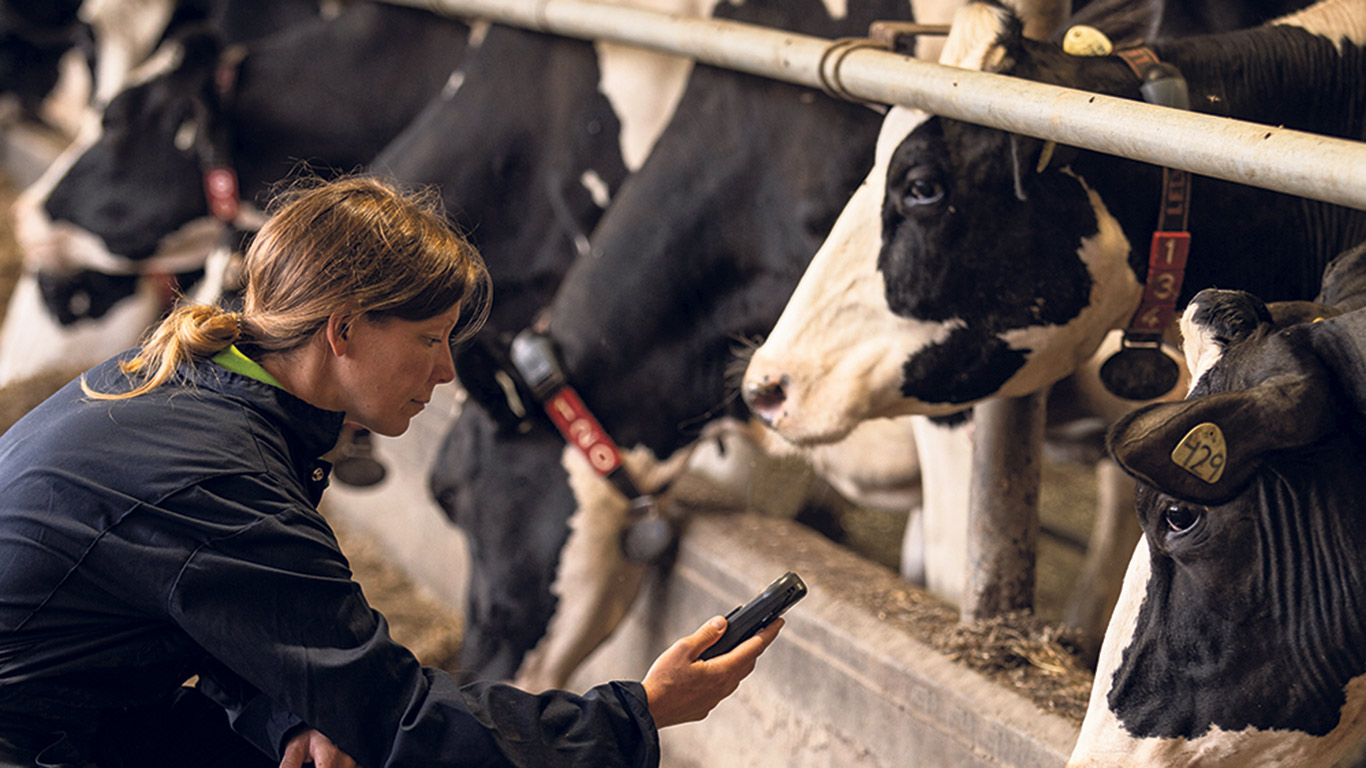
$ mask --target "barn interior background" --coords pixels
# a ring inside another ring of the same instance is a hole
[[[1089,693],[1090,677],[1057,624],[1078,572],[1096,501],[1092,468],[1083,464],[1046,460],[1039,507],[1042,524],[1034,615],[1013,613],[975,624],[960,623],[957,609],[902,581],[897,574],[905,516],[846,505],[820,520],[819,528],[745,511],[698,512],[690,519],[671,570],[653,570],[621,629],[575,675],[572,686],[585,687],[608,677],[639,677],[667,641],[744,599],[784,570],[798,570],[813,587],[813,595],[790,616],[789,628],[740,693],[703,722],[666,732],[666,765],[905,765],[905,755],[918,755],[920,765],[1059,765],[1072,744]],[[470,554],[462,533],[448,522],[428,491],[428,474],[442,440],[460,412],[462,394],[447,386],[403,438],[377,438],[373,449],[389,471],[384,482],[368,489],[335,484],[324,505],[370,599],[390,618],[396,636],[433,666],[456,669]],[[13,115],[4,126],[6,178],[0,205],[8,211],[18,188],[32,181],[52,143],[52,131]],[[53,384],[51,379],[9,385],[0,394],[5,426]],[[0,236],[0,316],[21,266],[11,228]],[[861,67],[875,68],[861,51],[842,55],[849,68],[842,89],[859,86]],[[522,12],[543,20],[550,3],[526,3]],[[1236,165],[1238,152],[1225,143],[1218,156]]]

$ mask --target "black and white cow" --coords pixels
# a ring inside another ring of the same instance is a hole
[[[864,174],[880,115],[867,107],[838,102],[806,89],[706,67],[695,68],[677,110],[642,167],[625,181],[589,240],[587,253],[575,259],[546,314],[546,326],[559,351],[567,377],[626,454],[625,463],[641,490],[678,496],[689,479],[705,472],[698,452],[710,453],[719,440],[731,452],[721,473],[761,458],[746,435],[746,414],[726,376],[736,346],[768,329],[841,204]],[[627,498],[589,468],[522,391],[519,405],[531,418],[516,417],[500,393],[481,409],[466,404],[433,471],[432,489],[450,516],[485,549],[474,565],[471,605],[463,664],[482,676],[512,676],[529,689],[559,684],[615,628],[631,602],[647,568],[625,560],[618,542],[629,513]],[[821,0],[753,0],[742,5],[718,7],[715,15],[832,38],[863,33],[874,19],[909,17],[906,0],[852,2],[835,16]]]
[[[1362,507],[1366,489],[1366,309],[1366,248],[1335,261],[1325,279],[1322,307],[1267,305],[1249,293],[1225,290],[1204,290],[1193,298],[1182,319],[1185,354],[1197,378],[1186,401],[1141,408],[1115,424],[1109,440],[1114,457],[1140,483],[1136,506],[1145,537],[1133,555],[1123,593],[1106,637],[1090,705],[1069,766],[1329,766],[1366,734],[1366,528]]]
[[[0,382],[22,378],[46,367],[99,359],[133,342],[162,309],[164,299],[145,275],[186,273],[203,267],[208,254],[233,227],[251,228],[254,206],[264,203],[269,187],[305,160],[324,173],[362,168],[441,90],[459,61],[469,34],[465,24],[422,11],[379,3],[356,3],[334,18],[315,17],[244,47],[223,47],[214,35],[186,31],[137,68],[130,83],[104,110],[98,140],[50,171],[52,178],[24,191],[16,205],[16,232],[25,256],[26,273],[16,290],[0,339]],[[234,170],[242,195],[226,198],[227,216],[212,213],[205,189],[211,167],[222,164]]]
[[[587,238],[631,170],[640,166],[674,108],[693,65],[690,60],[493,25],[474,39],[452,82],[371,164],[372,169],[408,183],[438,186],[450,218],[477,245],[493,277],[495,299],[488,322],[474,341],[458,350],[456,361],[460,382],[470,396],[461,411],[461,423],[484,425],[492,412],[512,434],[525,415],[508,411],[506,352],[510,340],[549,302],[569,266],[586,248]],[[437,483],[436,499],[469,540],[471,561],[461,664],[468,675],[510,679],[556,609],[550,586],[573,506],[572,497],[555,477],[562,446],[558,439],[524,444],[506,453],[488,441],[497,424],[488,420],[488,429],[465,429],[449,440],[433,471],[438,478],[496,472],[509,481],[488,495],[472,482]],[[710,3],[682,0],[672,11],[710,13]],[[549,475],[541,475],[542,451],[552,467]],[[537,473],[521,475],[521,467],[536,467]]]
[[[952,413],[988,398],[1035,393],[1079,368],[1112,329],[1123,327],[1139,302],[1161,187],[1161,169],[1096,153],[1066,151],[1038,173],[1042,142],[909,109],[893,108],[884,123],[869,180],[852,197],[767,341],[753,354],[743,389],[753,409],[790,441],[811,445],[838,439],[864,420],[892,415]],[[1177,65],[1188,80],[1193,108],[1335,135],[1361,137],[1360,70],[1351,3],[1324,3],[1274,27],[1152,44],[1161,58]],[[1334,253],[1366,234],[1366,214],[1197,176],[1192,182],[1191,253],[1182,302],[1195,290],[1215,283],[1263,290],[1277,298],[1314,293],[1323,264]],[[959,14],[941,62],[1139,99],[1139,80],[1119,58],[1070,56],[1057,46],[1023,39],[1009,11],[995,3],[974,3]],[[941,592],[962,581],[962,554],[940,569]],[[1302,260],[1279,259],[1286,252],[1305,254]],[[962,518],[938,524],[961,530]]]

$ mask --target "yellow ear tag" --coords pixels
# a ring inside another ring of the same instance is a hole
[[[1224,437],[1219,427],[1213,423],[1207,422],[1198,425],[1188,432],[1171,454],[1172,461],[1185,470],[1208,484],[1214,484],[1221,478],[1227,459],[1227,450]]]
[[[1113,45],[1109,38],[1097,28],[1086,25],[1075,25],[1066,32],[1063,43],[1063,49],[1065,53],[1075,56],[1095,57],[1111,55],[1113,49]]]

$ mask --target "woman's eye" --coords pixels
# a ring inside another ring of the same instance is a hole
[[[1201,511],[1183,504],[1173,504],[1167,507],[1164,516],[1168,526],[1174,533],[1181,533],[1187,531],[1196,525],[1201,520]]]
[[[928,179],[916,179],[909,182],[903,199],[907,205],[914,206],[929,205],[937,202],[944,197],[945,191],[942,185],[935,181]]]

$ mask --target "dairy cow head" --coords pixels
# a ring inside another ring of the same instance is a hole
[[[1366,269],[1330,269],[1325,297],[1339,304],[1305,316],[1304,306],[1268,307],[1244,292],[1206,290],[1198,294],[1181,320],[1188,362],[1198,376],[1187,400],[1140,409],[1117,422],[1111,433],[1111,452],[1139,482],[1137,506],[1145,538],[1136,552],[1102,650],[1090,707],[1070,766],[1171,765],[1330,765],[1366,731],[1366,624],[1361,605],[1366,596],[1366,521],[1360,501],[1366,497],[1366,430],[1366,311],[1332,314],[1360,304],[1354,284]]]
[[[27,189],[16,205],[16,225],[26,261],[35,271],[52,315],[67,325],[85,318],[98,318],[133,291],[138,275],[148,271],[171,273],[198,268],[222,230],[209,216],[202,180],[207,157],[213,152],[209,118],[217,108],[213,80],[219,52],[217,43],[207,35],[187,35],[167,44],[130,76],[130,84],[108,104],[97,130],[79,140],[83,151],[68,155],[44,182]]]
[[[769,337],[752,359],[743,387],[751,407],[787,438],[799,442],[826,442],[840,438],[862,419],[916,413],[933,415],[954,412],[989,397],[1030,393],[1070,373],[1137,304],[1141,287],[1130,264],[1130,243],[1069,152],[1050,159],[1042,141],[893,107],[882,128],[871,173],[846,206]],[[1099,76],[1057,47],[1023,39],[1017,17],[999,4],[977,2],[959,11],[940,62],[1107,92],[1138,89],[1108,68]]]

